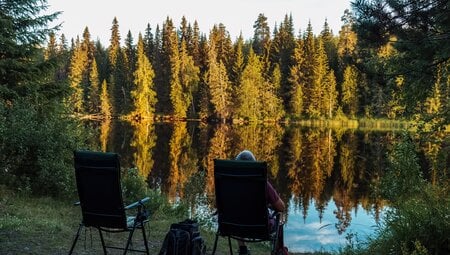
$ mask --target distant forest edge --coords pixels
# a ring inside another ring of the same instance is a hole
[[[63,33],[58,39],[52,32],[45,49],[45,59],[57,61],[58,67],[55,77],[58,81],[68,83],[72,93],[65,100],[70,112],[80,116],[99,118],[120,117],[130,119],[198,119],[208,121],[250,122],[255,121],[301,121],[307,119],[325,120],[368,118],[401,119],[448,124],[450,99],[449,39],[448,18],[448,1],[431,1],[429,8],[422,8],[413,1],[405,1],[404,5],[392,7],[388,10],[368,1],[353,1],[352,6],[355,14],[346,9],[342,17],[343,25],[336,36],[330,29],[326,20],[319,35],[313,35],[312,23],[308,23],[305,31],[295,31],[292,16],[286,15],[283,21],[271,30],[263,13],[259,15],[253,25],[254,37],[246,40],[241,35],[233,42],[224,24],[214,25],[207,35],[201,32],[196,21],[192,24],[183,17],[178,28],[169,17],[154,29],[148,24],[143,34],[139,33],[137,43],[129,30],[122,46],[118,19],[112,21],[110,45],[104,46],[98,41],[93,41],[87,26],[81,37],[73,38],[69,46]]]

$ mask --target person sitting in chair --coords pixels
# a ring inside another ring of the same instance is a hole
[[[266,197],[268,202],[274,210],[280,212],[284,212],[285,210],[285,205],[284,203],[277,192],[273,187],[269,181],[267,181]],[[256,161],[256,159],[252,152],[248,150],[243,150],[237,155],[235,159],[238,160],[243,160]],[[239,248],[239,254],[242,255],[246,255],[250,254],[245,242],[238,240]],[[284,246],[283,241],[283,237],[282,233],[284,229],[280,228],[280,233],[281,231],[279,238],[280,238],[279,243],[280,244]]]

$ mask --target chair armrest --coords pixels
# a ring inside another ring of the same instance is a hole
[[[142,199],[129,205],[127,205],[124,209],[126,210],[131,209],[138,206],[143,206],[143,203],[145,203],[149,201],[151,199],[148,197],[146,197]]]
[[[72,205],[76,206],[80,206],[80,201],[76,202]]]

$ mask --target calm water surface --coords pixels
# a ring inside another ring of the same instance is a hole
[[[349,234],[357,234],[358,238],[363,240],[374,232],[376,224],[387,204],[370,193],[370,186],[377,185],[386,168],[386,155],[395,141],[393,132],[376,132],[319,128],[308,128],[296,126],[264,125],[209,125],[196,122],[152,123],[133,123],[114,121],[101,123],[89,123],[96,131],[91,145],[101,150],[118,152],[121,156],[122,167],[137,167],[140,173],[146,177],[151,187],[160,189],[173,202],[183,200],[191,205],[190,213],[194,216],[207,221],[214,207],[213,158],[234,158],[240,150],[247,149],[253,151],[258,160],[268,161],[269,167],[269,179],[288,205],[287,222],[285,229],[285,241],[290,251],[302,252],[323,250],[332,252],[345,244],[346,238]]]

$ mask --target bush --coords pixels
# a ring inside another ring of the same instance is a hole
[[[389,210],[384,217],[382,225],[379,225],[378,236],[370,241],[368,249],[368,254],[448,254],[449,250],[450,222],[448,216],[450,209],[450,200],[448,196],[448,190],[427,185],[424,190],[407,200],[395,203],[394,207]]]
[[[186,216],[186,209],[184,204],[181,204],[172,206],[169,202],[166,196],[162,194],[160,190],[156,190],[150,189],[144,177],[140,175],[137,168],[130,168],[123,172],[121,181],[124,199],[125,204],[129,204],[145,197],[149,197],[150,201],[146,205],[147,209],[152,213],[156,213],[167,216],[175,216],[181,218]]]
[[[448,216],[450,209],[450,199],[448,193],[448,186],[434,186],[424,181],[418,162],[417,156],[413,145],[408,136],[404,135],[403,140],[395,145],[390,156],[390,166],[381,183],[381,194],[392,203],[378,226],[376,235],[368,240],[362,247],[361,243],[354,245],[353,239],[349,240],[349,245],[342,250],[340,254],[413,254],[417,255],[430,254],[449,254],[450,220]]]
[[[17,100],[10,106],[0,105],[0,113],[2,120],[0,126],[0,152],[0,182],[16,190],[21,191],[60,196],[69,194],[74,191],[73,170],[73,151],[84,141],[80,126],[73,120],[55,112],[41,112],[27,102]]]
[[[381,187],[382,196],[391,201],[407,199],[418,192],[421,192],[425,183],[421,169],[418,160],[417,154],[413,143],[407,134],[403,134],[403,138],[399,143],[395,144],[393,149],[389,156],[389,167],[385,175],[382,180]]]

